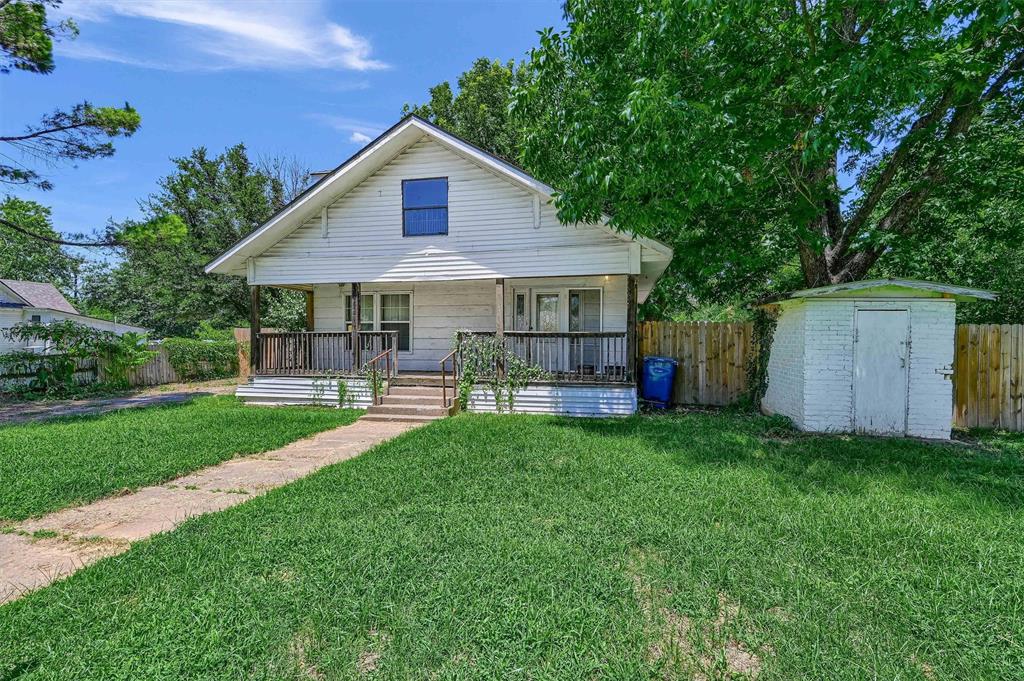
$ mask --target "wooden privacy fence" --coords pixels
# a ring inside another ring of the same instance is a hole
[[[998,428],[1007,430],[1024,431],[1024,402],[1021,397],[1024,386],[1024,325],[972,325],[957,325],[954,364],[954,424],[963,427]]]
[[[670,357],[679,361],[673,392],[673,402],[677,404],[727,405],[741,397],[747,391],[747,363],[756,351],[753,341],[753,325],[748,323],[682,322],[642,322],[638,329],[640,357],[653,355]]]
[[[143,365],[129,371],[128,376],[129,384],[133,387],[140,387],[182,382],[170,363],[166,348],[159,344],[154,343],[149,345],[149,349],[155,351],[156,355]]]

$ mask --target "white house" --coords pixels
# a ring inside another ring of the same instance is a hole
[[[237,393],[247,400],[271,403],[307,402],[337,395],[337,378],[345,382],[347,396],[367,404],[366,385],[354,376],[367,360],[391,364],[391,394],[373,410],[384,416],[426,417],[452,400],[403,383],[440,384],[440,370],[453,371],[453,339],[458,329],[496,335],[510,352],[542,367],[548,375],[519,395],[517,410],[591,415],[632,413],[636,406],[634,379],[636,304],[644,300],[673,257],[671,248],[655,241],[619,233],[603,224],[561,224],[552,205],[553,189],[518,168],[415,116],[408,116],[321,179],[261,226],[206,266],[207,273],[246,277],[253,291],[253,329],[259,329],[260,287],[273,286],[306,291],[310,329],[298,334],[253,334],[253,379]],[[483,391],[475,391],[467,409],[494,409],[493,400]]]
[[[766,412],[787,415],[802,430],[822,432],[856,432],[885,435],[905,435],[948,440],[952,421],[952,381],[956,302],[996,298],[991,292],[927,282],[906,280],[871,280],[797,291],[773,303],[779,311],[768,367],[768,387],[761,405]]]
[[[40,322],[47,323],[55,321],[68,320],[90,327],[122,334],[127,332],[146,333],[144,328],[96,318],[80,314],[68,300],[52,284],[8,279],[0,279],[0,354],[27,349],[42,351],[43,347],[31,341],[13,341],[3,331],[23,322]]]

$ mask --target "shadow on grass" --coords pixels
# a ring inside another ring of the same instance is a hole
[[[605,438],[618,438],[638,441],[651,451],[663,453],[674,465],[745,467],[764,469],[777,479],[803,492],[859,494],[878,484],[897,486],[907,491],[934,494],[966,493],[982,502],[993,502],[1014,509],[1024,506],[1024,458],[1020,449],[1024,437],[1004,436],[982,436],[977,444],[925,442],[920,440],[843,435],[821,435],[804,433],[782,425],[778,420],[758,415],[726,412],[656,416],[637,416],[626,419],[557,419],[556,424]]]

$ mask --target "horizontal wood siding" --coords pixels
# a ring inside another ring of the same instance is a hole
[[[394,160],[332,205],[328,211],[328,236],[322,234],[320,214],[312,215],[300,228],[274,245],[255,261],[253,283],[319,283],[337,281],[383,282],[390,281],[437,281],[455,279],[480,279],[525,276],[629,273],[631,245],[593,225],[565,226],[558,222],[553,206],[542,205],[539,226],[534,226],[533,195],[432,141],[423,140],[397,156]],[[402,237],[401,180],[447,176],[449,184],[448,235]]]
[[[954,410],[954,424],[959,427],[976,428],[994,428],[1013,431],[1024,431],[1024,325],[958,325],[956,333],[953,380]]]
[[[514,400],[513,413],[554,414],[591,417],[614,416],[628,416],[636,412],[636,392],[634,386],[566,386],[532,385],[519,392]],[[496,413],[494,395],[482,385],[471,392],[467,410],[473,412]]]

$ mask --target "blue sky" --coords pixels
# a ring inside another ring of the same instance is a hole
[[[424,101],[429,87],[445,79],[453,81],[477,57],[522,59],[536,43],[536,30],[562,24],[560,3],[546,0],[496,2],[331,2],[315,0],[66,0],[61,13],[74,17],[81,30],[79,38],[58,44],[54,73],[44,76],[16,72],[0,77],[0,131],[18,131],[47,111],[86,100],[102,106],[130,102],[142,115],[143,125],[133,137],[119,141],[113,158],[80,162],[77,167],[40,168],[56,187],[50,192],[23,190],[10,192],[52,206],[55,227],[65,233],[94,230],[113,220],[139,216],[138,201],[156,190],[156,181],[171,171],[170,157],[187,155],[197,145],[216,151],[243,141],[253,155],[294,154],[314,170],[333,167],[399,118],[403,103]]]

